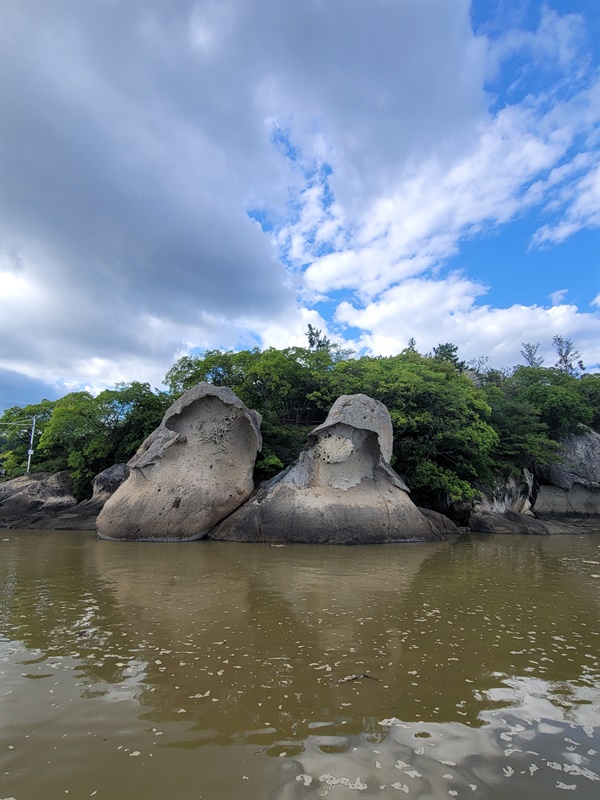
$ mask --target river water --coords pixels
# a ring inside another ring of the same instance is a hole
[[[362,547],[248,545],[210,542],[139,544],[99,541],[91,532],[33,532],[0,531],[2,637],[0,659],[2,757],[0,797],[27,800],[94,797],[98,800],[308,800],[319,798],[459,798],[513,800],[599,797],[600,603],[600,538],[596,535],[539,537],[462,534],[441,543]]]

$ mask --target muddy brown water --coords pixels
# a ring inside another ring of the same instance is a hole
[[[600,535],[546,537],[459,535],[440,543],[368,547],[284,546],[197,542],[181,544],[136,544],[99,541],[89,532],[0,531],[2,639],[0,643],[1,745],[0,799],[47,800],[94,797],[98,800],[313,800],[320,798],[457,798],[516,800],[599,797],[600,601]]]

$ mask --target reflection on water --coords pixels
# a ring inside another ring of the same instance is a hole
[[[349,797],[352,791],[367,797],[559,798],[599,798],[599,623],[600,547],[597,536],[551,537],[460,536],[443,543],[344,548],[210,543],[136,545],[98,541],[91,533],[5,532],[1,543],[2,601],[2,775],[0,795],[18,800],[53,800],[60,797],[159,800]]]

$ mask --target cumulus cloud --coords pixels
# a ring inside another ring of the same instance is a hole
[[[356,219],[352,238],[344,250],[315,258],[305,272],[307,287],[321,293],[343,287],[359,289],[363,295],[374,296],[395,281],[437,266],[457,252],[461,239],[477,234],[486,226],[500,226],[541,200],[567,207],[560,222],[562,234],[555,228],[552,235],[545,228],[533,237],[536,244],[548,240],[559,241],[579,228],[598,223],[597,168],[581,173],[593,166],[590,152],[569,159],[569,149],[586,123],[577,115],[573,118],[568,107],[594,102],[588,91],[578,96],[548,111],[538,105],[523,108],[507,107],[491,119],[471,151],[450,165],[431,157],[414,168],[387,193],[368,206]],[[577,177],[565,186],[566,176]]]
[[[599,360],[600,353],[596,315],[582,312],[574,305],[559,303],[551,307],[516,305],[505,308],[495,308],[476,302],[486,294],[485,287],[456,273],[443,280],[413,278],[387,290],[378,300],[359,309],[346,302],[337,306],[337,321],[365,331],[355,343],[355,348],[390,356],[407,345],[409,338],[415,338],[420,352],[431,352],[436,345],[443,342],[453,342],[459,346],[461,355],[466,361],[487,354],[495,367],[517,365],[520,361],[521,341],[542,342],[541,352],[549,363],[554,358],[551,345],[553,336],[559,333],[573,339],[591,366]]]
[[[36,1],[3,5],[2,74],[3,271],[21,277],[21,289],[3,300],[3,357],[7,365],[30,375],[56,375],[102,382],[145,375],[157,382],[174,357],[190,347],[235,346],[258,329],[304,320],[294,288],[268,237],[248,217],[248,210],[266,204],[284,213],[289,191],[303,184],[292,163],[273,147],[273,129],[292,121],[304,153],[337,152],[351,181],[377,184],[395,152],[432,146],[441,121],[455,138],[466,134],[484,106],[477,66],[482,54],[470,31],[466,1],[441,10],[432,18],[420,4],[349,5],[296,4],[178,3],[174,6],[140,1],[123,4]],[[419,38],[427,53],[438,46],[463,75],[457,87],[439,62],[423,60],[409,44]],[[437,103],[423,101],[435,89]],[[310,36],[312,57],[307,58],[306,43]],[[390,113],[402,105],[406,114]]]
[[[520,343],[527,319],[540,333],[556,309],[495,309],[482,303],[487,287],[463,274],[444,274],[444,266],[466,240],[506,225],[533,208],[540,213],[529,242],[532,248],[551,247],[598,223],[597,150],[598,88],[584,54],[585,27],[580,16],[542,9],[536,30],[473,31],[469,2],[286,3],[178,2],[79,3],[72,0],[3,3],[1,37],[2,299],[2,359],[7,368],[29,379],[102,388],[119,380],[147,380],[155,386],[178,355],[208,348],[303,344],[308,321],[334,338],[344,334],[360,347],[383,353],[401,349],[411,316],[431,338],[485,344],[501,358],[511,336]],[[518,54],[533,66],[551,63],[548,79],[527,93],[512,85],[501,101],[491,85]],[[567,309],[562,332],[589,331],[590,317],[558,299],[557,308]]]
[[[550,296],[552,306],[560,305],[565,298],[568,293],[568,289],[563,289],[553,292]]]

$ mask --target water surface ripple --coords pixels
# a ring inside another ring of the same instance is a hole
[[[600,538],[595,535],[542,537],[461,535],[442,543],[368,547],[274,546],[207,542],[141,545],[100,541],[89,533],[3,531],[0,552],[2,638],[0,642],[2,759],[0,797],[18,800],[95,797],[99,800],[291,800],[352,797],[492,800],[570,797],[599,799],[599,632]]]

